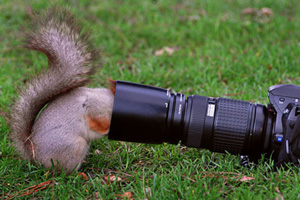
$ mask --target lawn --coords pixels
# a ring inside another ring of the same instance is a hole
[[[141,1],[135,0],[121,1],[98,0],[94,1],[72,0],[61,4],[70,8],[81,22],[85,31],[89,31],[96,46],[103,51],[103,68],[96,75],[89,87],[107,87],[106,78],[118,79],[166,88],[189,95],[196,94],[206,96],[224,97],[264,104],[268,103],[267,91],[269,86],[287,83],[300,85],[300,77],[298,72],[300,68],[300,3],[296,0],[222,0],[181,1],[165,0]],[[244,168],[239,165],[239,156],[214,153],[204,150],[169,144],[157,145],[150,145],[125,142],[110,141],[105,138],[92,144],[87,158],[80,171],[81,175],[74,173],[68,176],[64,173],[58,174],[41,166],[32,164],[19,158],[9,139],[10,129],[2,116],[0,119],[0,198],[78,199],[239,199],[300,199],[300,170],[296,167],[269,173],[273,160],[263,159],[255,167]],[[49,5],[41,1],[1,0],[0,7],[0,107],[7,112],[12,101],[16,96],[17,88],[21,88],[31,78],[47,66],[46,56],[23,48],[23,33],[30,21],[32,11],[43,12]]]

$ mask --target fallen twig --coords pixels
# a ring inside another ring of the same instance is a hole
[[[210,173],[206,173],[200,177],[202,177],[202,178],[206,177],[221,178],[219,177],[226,179],[224,180],[229,180],[229,179],[233,180],[237,180],[241,182],[252,180],[256,179],[253,177],[249,177],[238,173],[232,172],[208,172]],[[232,176],[233,175],[235,176]]]
[[[48,180],[50,181],[47,181],[40,183],[36,185],[31,186],[20,191],[10,196],[8,199],[10,199],[14,197],[21,197],[29,195],[35,193],[48,187],[52,183],[54,182],[52,180]],[[16,195],[21,194],[18,196]]]

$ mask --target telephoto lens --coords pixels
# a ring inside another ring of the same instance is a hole
[[[159,144],[164,142],[174,144],[182,144],[189,147],[204,148],[216,152],[236,154],[254,155],[255,156],[261,153],[268,152],[273,149],[271,139],[274,120],[274,112],[266,106],[259,104],[255,104],[245,101],[222,98],[216,98],[194,95],[186,97],[183,93],[173,93],[165,89],[123,81],[117,81],[116,86],[114,104],[110,130],[108,139],[144,143]]]

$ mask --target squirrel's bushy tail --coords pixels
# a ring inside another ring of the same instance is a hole
[[[31,149],[33,145],[30,140],[32,127],[38,114],[45,105],[56,97],[65,92],[74,88],[85,85],[88,80],[88,75],[92,74],[96,67],[94,61],[98,60],[98,52],[92,46],[87,35],[81,33],[81,28],[75,21],[73,16],[68,10],[54,7],[47,11],[43,16],[36,16],[30,31],[26,34],[25,44],[26,48],[39,51],[43,53],[48,57],[49,63],[49,67],[29,83],[19,93],[19,97],[12,106],[10,123],[12,128],[12,138],[17,149],[24,158],[31,158],[34,152]]]

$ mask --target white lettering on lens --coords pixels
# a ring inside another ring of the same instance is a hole
[[[212,117],[214,117],[215,107],[215,105],[213,104],[208,104],[207,115],[207,116]]]
[[[180,103],[179,108],[178,114],[180,115],[181,114],[181,110],[182,106]]]

